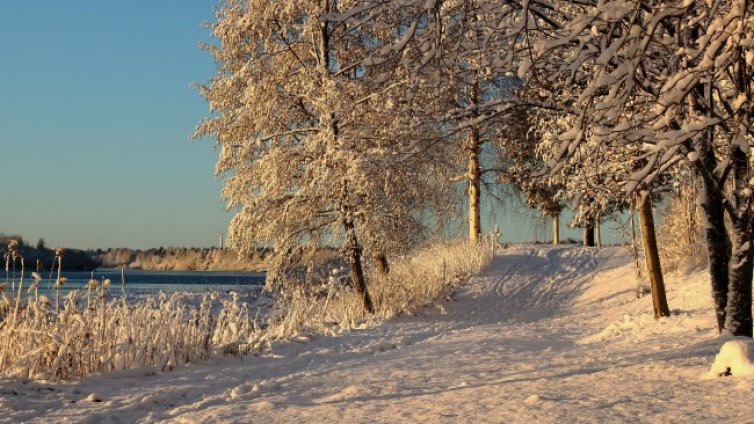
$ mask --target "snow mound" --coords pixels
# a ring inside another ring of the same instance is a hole
[[[708,327],[708,319],[706,315],[695,311],[687,311],[673,310],[670,317],[663,317],[656,319],[651,311],[647,311],[644,305],[641,311],[624,315],[619,319],[609,324],[600,332],[583,338],[577,341],[581,344],[597,343],[622,338],[632,340],[636,342],[643,341],[658,335],[666,335],[678,333],[685,334],[702,331],[702,328]]]
[[[102,400],[100,396],[99,397],[96,393],[92,393],[84,399],[85,401],[90,402],[102,402]]]
[[[707,375],[710,378],[733,375],[734,376],[750,376],[754,375],[754,340],[747,338],[738,338],[724,343],[716,357]]]
[[[535,394],[534,394],[525,399],[524,403],[528,405],[531,405],[539,403],[541,401],[541,397],[539,395]]]

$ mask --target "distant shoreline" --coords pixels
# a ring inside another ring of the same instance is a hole
[[[209,248],[181,248],[173,247],[141,250],[122,248],[109,249],[98,254],[96,259],[100,267],[107,268],[119,268],[124,267],[128,269],[151,271],[215,271],[238,272],[257,272],[264,271],[267,267],[266,261],[267,251],[262,249],[250,255],[242,257],[233,251],[227,249]]]
[[[240,273],[247,274],[249,273],[266,274],[268,269],[222,269],[200,270],[178,269],[158,269],[134,268],[124,267],[125,271],[150,272],[165,272],[188,273],[192,272],[211,273]],[[95,268],[94,272],[120,272],[121,267],[102,266]]]

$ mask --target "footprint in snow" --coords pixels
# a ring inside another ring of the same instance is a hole
[[[250,384],[244,384],[233,388],[230,392],[230,399],[233,400],[243,396],[252,395],[259,393],[260,388],[258,384],[248,385]]]
[[[357,385],[352,385],[345,388],[339,392],[332,395],[326,397],[321,400],[324,402],[335,402],[342,401],[355,396],[359,394],[363,391],[361,387]]]
[[[251,405],[251,409],[259,411],[275,409],[275,405],[274,403],[267,400],[262,400]]]

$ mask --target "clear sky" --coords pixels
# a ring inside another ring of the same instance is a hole
[[[219,199],[220,183],[212,174],[216,156],[210,140],[191,142],[189,136],[196,124],[209,112],[206,104],[189,83],[204,81],[214,74],[214,64],[209,54],[197,48],[198,41],[211,39],[208,30],[201,27],[201,22],[213,19],[214,2],[205,0],[57,1],[3,0],[0,5],[0,161],[2,192],[0,231],[20,234],[33,243],[42,236],[50,243],[83,248],[119,246],[148,247],[164,245],[211,246],[219,236],[214,231],[226,228],[230,218]]]
[[[43,236],[49,245],[64,245],[80,248],[184,246],[208,246],[218,244],[217,230],[226,230],[230,217],[219,198],[221,183],[212,173],[217,156],[210,140],[191,142],[188,136],[208,112],[207,104],[189,84],[206,81],[216,70],[210,55],[196,47],[200,41],[212,41],[209,32],[200,23],[214,19],[215,2],[207,0],[56,1],[52,0],[3,0],[0,4],[0,171],[1,182],[0,232],[22,235],[31,244]],[[499,223],[505,240],[549,239],[549,229],[535,231],[526,213],[497,210],[485,202],[484,231],[489,231],[493,221]],[[578,237],[578,233],[568,231],[563,223],[564,237]]]

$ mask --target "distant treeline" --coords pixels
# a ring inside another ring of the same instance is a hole
[[[18,244],[18,251],[23,259],[25,270],[39,270],[41,271],[50,270],[55,259],[55,248],[48,248],[45,244],[44,239],[39,239],[35,246],[28,245],[22,237],[13,235],[6,235],[0,232],[0,253],[2,256],[2,268],[5,269],[7,259],[5,255],[8,251],[8,244],[10,240],[16,240]],[[93,250],[65,249],[63,255],[61,263],[63,270],[74,271],[89,271],[98,267],[99,263]],[[21,264],[20,260],[15,260],[15,269],[20,270]],[[13,269],[14,265],[13,260],[8,260],[8,269]]]
[[[214,270],[237,271],[257,271],[265,269],[265,259],[269,252],[269,249],[258,249],[252,254],[241,258],[234,252],[228,249],[204,248],[161,247],[144,250],[139,250],[124,248],[113,248],[98,252],[96,258],[103,267],[125,267],[134,269],[157,270],[195,270],[199,271]]]
[[[68,271],[89,271],[100,267],[125,268],[152,270],[191,270],[256,271],[265,269],[264,261],[270,249],[260,248],[247,257],[240,257],[234,252],[228,249],[206,248],[160,247],[144,250],[117,248],[90,250],[65,248],[62,258],[62,269]],[[19,254],[23,257],[25,270],[50,270],[55,259],[55,248],[48,248],[43,238],[39,239],[35,245],[31,245],[20,236],[0,233],[0,255],[3,270],[10,240],[16,240]],[[21,263],[19,258],[15,263],[16,269],[20,270]],[[13,269],[13,261],[9,263],[9,269]]]

